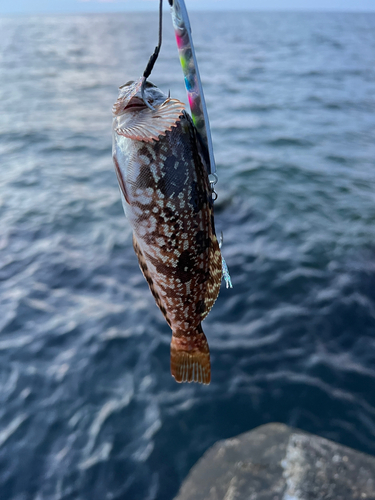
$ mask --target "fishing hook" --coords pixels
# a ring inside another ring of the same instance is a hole
[[[143,80],[141,88],[141,94],[142,98],[149,109],[153,111],[156,109],[144,98],[144,91],[146,82],[152,71],[159,54],[162,42],[162,6],[163,0],[160,0],[159,5],[159,31],[158,44],[155,48],[154,53],[151,55],[145,70],[143,74]]]

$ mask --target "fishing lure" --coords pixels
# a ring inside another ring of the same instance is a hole
[[[213,182],[217,182],[216,171],[216,166],[214,158],[213,148],[208,116],[205,100],[192,38],[190,22],[184,0],[168,0],[171,7],[172,20],[178,48],[181,66],[183,71],[190,109],[193,122],[201,138],[209,153],[209,174],[215,174]]]
[[[204,145],[204,150],[207,154],[206,161],[209,166],[208,171],[214,201],[217,197],[214,187],[218,180],[214,156],[212,139],[211,134],[207,109],[204,97],[203,87],[201,81],[192,37],[190,21],[184,0],[168,0],[170,5],[173,25],[178,49],[181,66],[183,71],[186,89],[193,122]],[[233,288],[227,265],[223,257],[222,258],[223,278],[226,284],[226,288]]]

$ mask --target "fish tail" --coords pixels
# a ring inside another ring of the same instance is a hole
[[[182,336],[172,335],[171,348],[171,373],[177,382],[195,382],[209,385],[211,378],[210,353],[208,343],[200,323],[195,332]]]

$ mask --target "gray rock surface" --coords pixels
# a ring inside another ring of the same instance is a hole
[[[275,422],[260,427],[231,439],[219,442],[209,449],[191,470],[175,500],[355,500],[360,499],[375,500],[375,458],[314,435]]]

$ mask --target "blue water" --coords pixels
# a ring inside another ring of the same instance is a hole
[[[199,14],[190,15],[210,116],[219,176],[216,227],[224,233],[224,254],[232,275],[234,290],[222,289],[218,301],[204,324],[212,355],[212,382],[209,387],[176,384],[169,372],[170,330],[157,308],[137,265],[111,159],[111,107],[117,96],[117,86],[140,76],[157,41],[157,14],[0,18],[0,500],[171,500],[192,465],[212,443],[271,421],[284,422],[375,455],[375,15],[273,13]],[[186,100],[170,19],[166,14],[164,45],[151,80],[171,96]]]

